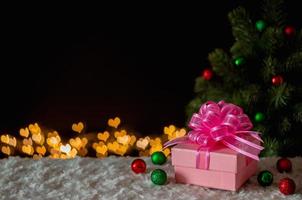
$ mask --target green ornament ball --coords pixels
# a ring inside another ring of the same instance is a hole
[[[265,187],[266,186],[270,186],[272,184],[273,180],[273,175],[270,171],[266,170],[262,171],[258,174],[257,180],[260,185]]]
[[[154,152],[151,156],[152,163],[156,165],[161,165],[165,163],[167,159],[164,153],[160,151],[156,152]]]
[[[166,183],[167,179],[167,175],[165,171],[160,169],[156,169],[152,171],[151,176],[151,180],[154,184],[159,185],[164,185]]]
[[[266,22],[263,20],[258,20],[255,25],[257,30],[261,32],[266,28]]]
[[[255,117],[254,117],[256,122],[260,122],[264,120],[265,119],[265,115],[263,113],[259,112],[258,111],[255,115]]]
[[[246,61],[244,57],[238,57],[234,59],[234,64],[237,66],[241,66],[246,63]]]

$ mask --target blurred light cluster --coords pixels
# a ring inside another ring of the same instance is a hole
[[[57,131],[51,131],[41,128],[38,123],[31,124],[27,127],[20,129],[18,138],[9,134],[1,134],[1,140],[0,144],[1,148],[1,153],[5,156],[24,156],[31,157],[35,159],[39,159],[43,157],[48,157],[56,159],[69,159],[78,156],[84,157],[87,156],[95,156],[98,158],[103,158],[109,155],[125,156],[129,155],[150,156],[153,152],[162,151],[166,156],[170,156],[170,148],[163,149],[163,143],[169,140],[186,135],[186,130],[183,128],[178,128],[173,125],[164,127],[162,134],[156,137],[147,136],[143,137],[139,137],[134,133],[120,127],[121,121],[120,117],[116,117],[108,120],[108,130],[96,133],[85,133],[85,124],[82,122],[72,124],[71,128],[75,135],[73,138],[63,139]]]

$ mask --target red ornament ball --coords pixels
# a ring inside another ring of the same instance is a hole
[[[284,178],[280,180],[279,183],[279,188],[280,192],[286,195],[294,194],[296,186],[294,181],[292,179],[288,178]]]
[[[285,172],[290,172],[292,169],[292,164],[290,160],[286,158],[282,158],[278,160],[276,165],[277,169],[280,173]]]
[[[138,174],[139,173],[145,173],[146,169],[146,164],[144,160],[140,159],[136,159],[132,162],[131,167],[132,171]]]
[[[284,32],[285,36],[291,38],[295,35],[296,31],[294,27],[292,26],[287,26],[284,28]]]
[[[203,69],[202,75],[205,80],[210,80],[213,76],[213,71],[210,69],[205,69],[204,71]]]
[[[281,85],[283,82],[284,81],[282,76],[280,75],[275,75],[277,76],[273,76],[272,79],[272,84],[276,86],[279,85]]]

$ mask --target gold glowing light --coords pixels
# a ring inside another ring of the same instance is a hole
[[[36,147],[36,152],[40,155],[44,156],[46,152],[46,150],[45,146],[40,146]]]
[[[127,135],[127,131],[126,130],[122,130],[120,131],[116,131],[114,132],[114,136],[115,138],[122,137],[126,135]]]
[[[30,133],[34,135],[35,134],[40,134],[41,133],[41,129],[38,124],[39,123],[34,123],[36,124],[30,124],[28,128],[29,128]]]
[[[76,132],[81,133],[84,128],[84,123],[83,122],[79,122],[76,124],[77,123],[72,124],[72,130]]]
[[[29,145],[23,145],[22,148],[22,152],[29,155],[33,155],[34,151],[33,146]]]
[[[27,138],[29,135],[29,129],[27,128],[23,129],[22,127],[19,131],[20,136]]]
[[[82,146],[82,140],[78,137],[74,139],[70,139],[69,142],[71,146],[79,150]]]
[[[22,143],[25,145],[33,145],[32,139],[30,138],[26,139],[23,139]]]
[[[9,156],[10,154],[11,156],[11,150],[9,146],[2,146],[1,149],[2,153],[3,153]]]
[[[124,145],[128,145],[129,144],[131,140],[131,136],[127,135],[125,135],[123,136],[117,137],[117,142]]]
[[[9,139],[10,139],[8,134],[4,135],[1,135],[1,141],[2,143],[9,144]]]
[[[11,136],[7,134],[3,135],[1,135],[1,142],[8,145],[15,147],[16,147],[17,143],[17,142],[16,138]]]
[[[173,125],[171,125],[167,127],[164,127],[164,134],[171,135],[176,131],[176,127]]]
[[[39,133],[40,134],[34,134],[32,135],[32,139],[36,144],[43,145],[45,140],[45,139],[43,135]]]
[[[150,140],[150,139],[148,136],[144,138],[140,138],[136,143],[136,147],[139,149],[144,150],[148,147]]]
[[[110,135],[111,134],[107,131],[103,132],[105,133],[98,133],[97,138],[98,136],[98,139],[103,141],[106,142]]]
[[[117,128],[121,122],[120,118],[118,117],[113,118],[115,119],[109,119],[108,122],[108,126],[112,127]]]
[[[40,159],[45,156],[56,159],[71,159],[77,156],[87,156],[88,152],[91,147],[95,152],[96,158],[104,158],[111,154],[121,156],[128,155],[134,150],[138,151],[139,156],[148,156],[157,151],[162,151],[168,158],[171,152],[169,148],[163,149],[163,144],[169,140],[180,137],[185,136],[187,133],[184,128],[180,128],[180,129],[173,125],[166,126],[163,130],[163,134],[159,137],[152,138],[149,136],[139,138],[134,134],[127,131],[129,130],[118,128],[121,122],[120,118],[116,117],[108,120],[109,130],[105,130],[97,133],[86,133],[83,131],[85,127],[83,122],[80,122],[72,124],[72,130],[78,133],[81,133],[81,137],[76,137],[62,140],[60,134],[56,131],[42,130],[38,123],[29,124],[29,126],[19,129],[19,139],[8,134],[2,134],[0,140],[2,144],[0,152],[7,156],[18,155],[20,152],[22,156],[26,155],[31,157],[36,160]]]

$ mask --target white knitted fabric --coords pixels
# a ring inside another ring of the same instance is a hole
[[[130,157],[119,157],[111,156],[105,159],[87,158],[78,158],[70,160],[56,160],[45,158],[37,161],[32,159],[26,158],[12,157],[0,160],[0,199],[20,199],[24,200],[31,199],[43,200],[52,199],[109,199],[107,200],[120,199],[124,200],[131,199],[142,199],[146,200],[153,199],[159,200],[164,199],[185,199],[183,200],[206,199],[224,200],[231,199],[257,199],[261,200],[268,199],[302,199],[302,157],[291,159],[293,166],[293,172],[289,174],[279,174],[275,168],[277,158],[268,158],[262,159],[259,165],[259,170],[268,169],[274,174],[274,181],[273,185],[265,188],[259,186],[255,176],[251,177],[249,181],[237,192],[210,189],[197,186],[181,184],[176,184],[174,180],[174,172],[170,162],[162,166],[154,166],[147,157],[143,158],[147,163],[147,173],[138,175],[132,172],[130,166],[134,158]],[[297,186],[295,195],[286,196],[280,193],[277,184],[282,177],[288,177],[293,178]],[[154,185],[150,180],[150,172],[156,168],[160,168],[165,170],[168,174],[169,179],[167,184],[163,186]]]

